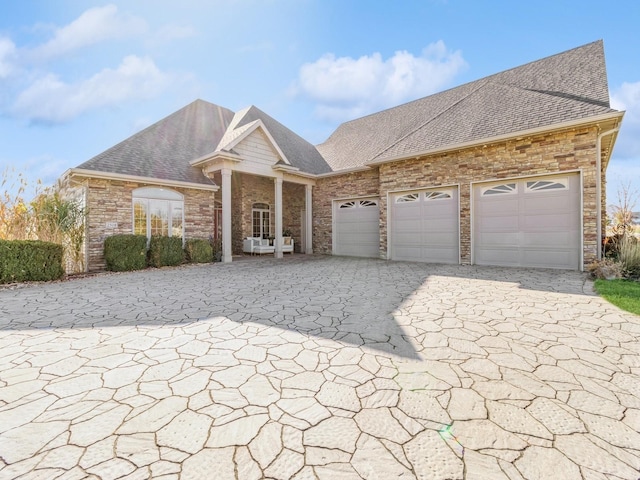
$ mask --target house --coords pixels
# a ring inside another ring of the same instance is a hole
[[[66,173],[63,182],[84,198],[88,207],[86,256],[89,270],[104,269],[103,238],[118,233],[179,235],[183,238],[221,236],[224,261],[232,261],[232,254],[240,254],[245,237],[275,237],[275,257],[282,257],[282,228],[290,229],[300,252],[358,256],[407,261],[579,269],[600,257],[605,209],[605,173],[624,113],[610,108],[603,43],[598,41],[340,125],[324,143],[315,146],[253,105],[237,113],[199,99]]]

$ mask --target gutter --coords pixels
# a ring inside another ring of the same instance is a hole
[[[63,177],[67,176],[71,177],[75,176],[120,181],[129,181],[153,185],[178,187],[218,192],[220,186],[213,184],[210,185],[180,181],[130,175],[83,169],[72,168],[63,174]]]
[[[598,134],[596,141],[596,189],[596,230],[598,242],[597,243],[597,258],[598,260],[602,259],[602,204],[602,178],[601,170],[602,166],[602,155],[601,148],[602,138],[617,133],[621,127],[617,127],[612,129]]]

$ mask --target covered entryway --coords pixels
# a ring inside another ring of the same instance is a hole
[[[579,173],[518,179],[474,185],[473,232],[473,262],[480,265],[519,266],[570,269],[581,269],[581,190]]]
[[[334,223],[333,254],[336,255],[378,258],[380,241],[379,224],[379,202],[377,198],[343,200],[334,202]]]
[[[390,232],[390,259],[397,260],[436,263],[444,263],[455,264],[459,263],[459,232],[458,187],[447,187],[434,189],[393,194],[390,198],[391,221]]]

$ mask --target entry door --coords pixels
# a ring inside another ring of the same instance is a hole
[[[265,204],[255,204],[252,210],[252,216],[253,220],[252,225],[252,229],[253,237],[258,238],[268,238],[270,235],[270,213],[269,206]]]

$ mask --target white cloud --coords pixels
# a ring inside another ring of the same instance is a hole
[[[611,93],[611,102],[612,108],[626,111],[621,130],[615,147],[614,154],[616,157],[629,158],[635,157],[636,159],[640,158],[640,81],[633,83],[625,82]]]
[[[53,39],[37,48],[34,53],[38,56],[47,58],[57,56],[87,46],[96,44],[106,40],[124,38],[146,32],[148,27],[144,20],[131,15],[119,13],[116,5],[109,5],[102,7],[97,7],[86,10],[78,18],[67,25],[56,30]]]
[[[169,76],[161,72],[151,59],[127,55],[117,69],[105,69],[88,79],[75,83],[66,83],[51,73],[36,81],[19,95],[12,109],[15,114],[25,117],[32,121],[38,121],[48,123],[63,123],[89,110],[101,107],[117,105],[129,101],[153,97],[167,87],[170,80]]]
[[[428,45],[418,57],[406,51],[398,51],[391,57],[385,60],[379,53],[363,56],[357,59],[326,54],[315,62],[306,64],[301,67],[298,79],[293,89],[294,94],[305,96],[318,103],[316,112],[320,117],[331,120],[344,120],[389,107],[434,93],[450,83],[454,77],[467,66],[460,51],[450,52],[442,41]]]
[[[10,38],[0,37],[0,79],[5,78],[12,74],[15,68],[13,64],[13,61],[16,54],[16,48],[14,44]]]

